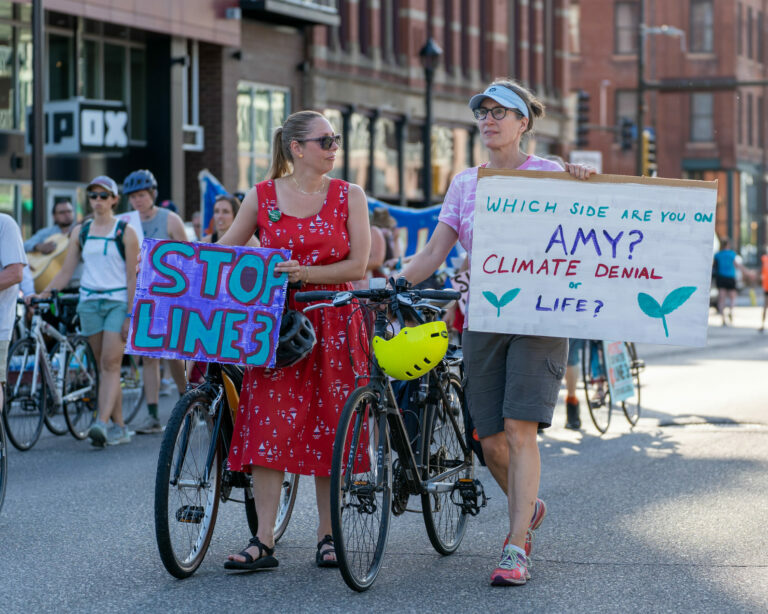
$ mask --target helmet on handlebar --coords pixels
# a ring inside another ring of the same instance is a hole
[[[306,356],[312,349],[316,342],[316,336],[312,324],[304,314],[298,311],[290,309],[285,312],[281,322],[279,340],[276,352],[276,359],[275,368],[281,368],[294,365]]]
[[[386,374],[398,380],[413,380],[427,373],[439,363],[445,355],[448,347],[448,337],[446,324],[441,321],[436,321],[409,328],[403,328],[396,336],[389,340],[376,336],[373,340],[373,350],[379,365]]]

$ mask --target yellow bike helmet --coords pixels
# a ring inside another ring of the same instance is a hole
[[[409,328],[404,328],[389,341],[377,336],[373,337],[373,350],[379,365],[386,374],[398,380],[413,380],[427,373],[439,363],[446,354],[448,346],[448,336],[445,322],[436,321]]]

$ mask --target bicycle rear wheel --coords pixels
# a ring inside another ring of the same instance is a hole
[[[97,416],[99,375],[95,357],[89,343],[85,337],[76,337],[71,340],[72,350],[67,356],[64,368],[64,381],[63,396],[74,395],[73,399],[63,402],[65,419],[72,435],[79,440],[83,440],[87,437],[88,429]]]
[[[51,433],[58,436],[66,434],[68,430],[64,410],[63,403],[57,404],[54,401],[52,392],[45,381],[45,378],[41,378],[45,393],[40,395],[44,403],[43,407],[44,411],[44,421],[45,425]],[[59,355],[61,344],[57,342],[49,353],[49,362],[51,366],[51,374],[53,382],[57,382],[59,378],[63,377],[63,366],[60,354]]]
[[[610,423],[612,406],[610,391],[607,379],[607,370],[602,341],[592,341],[586,340],[582,354],[582,372],[585,385],[585,392],[588,409],[593,423],[598,431],[603,434],[607,431]]]
[[[8,451],[5,430],[2,420],[0,420],[0,511],[2,508],[6,489],[7,479],[7,453]]]
[[[27,451],[38,441],[44,421],[42,397],[45,393],[40,364],[38,364],[37,380],[33,382],[37,347],[36,341],[26,338],[11,346],[8,357],[3,414],[8,440],[20,451]]]
[[[283,482],[278,510],[274,530],[274,538],[276,543],[282,537],[288,525],[296,499],[299,480],[299,475],[295,474],[285,473]]]
[[[636,349],[634,343],[629,342],[625,343],[630,359],[630,371],[632,375],[634,387],[634,395],[631,397],[622,401],[622,409],[630,425],[635,426],[639,420],[641,408],[641,393],[640,372],[643,367],[643,363],[638,359]]]
[[[468,464],[462,448],[464,437],[464,423],[462,409],[464,398],[460,380],[456,375],[451,374],[445,384],[445,393],[447,404],[441,399],[429,413],[428,422],[424,427],[424,447],[422,457],[428,479],[466,464],[467,468],[440,482],[456,484],[460,478],[471,478],[473,471],[471,451]],[[451,490],[422,494],[422,508],[427,534],[435,550],[443,555],[449,555],[456,551],[462,540],[466,530],[468,515],[451,500]]]
[[[139,365],[139,361],[138,357],[127,353],[124,357],[120,372],[120,380],[122,396],[122,403],[123,419],[126,424],[132,421],[139,411],[144,400],[144,391],[142,375]]]
[[[211,398],[202,390],[194,389],[187,392],[177,403],[166,426],[158,460],[155,489],[155,533],[161,559],[168,572],[178,578],[186,578],[193,574],[201,564],[207,551],[216,521],[222,483],[223,447],[219,433],[215,428],[215,417],[210,414]],[[213,458],[208,466],[208,456],[214,436],[216,439]]]
[[[385,416],[380,412],[378,395],[370,386],[357,388],[347,400],[340,418],[335,439],[331,473],[331,518],[335,550],[343,578],[349,587],[357,591],[364,591],[372,585],[381,567],[390,526],[392,495],[392,461],[389,443],[389,428]]]

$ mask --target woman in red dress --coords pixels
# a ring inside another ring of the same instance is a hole
[[[280,369],[247,368],[228,462],[232,471],[251,471],[259,529],[243,552],[229,556],[224,568],[252,572],[276,566],[273,531],[284,472],[314,476],[319,517],[317,562],[318,566],[337,566],[331,535],[330,504],[330,470],[336,426],[347,397],[356,387],[355,377],[367,374],[367,340],[361,313],[352,307],[319,310],[308,312],[317,336],[317,343],[309,355],[294,366]],[[364,276],[370,247],[370,232],[366,199],[361,187],[328,177],[342,141],[322,114],[311,111],[300,111],[289,116],[275,134],[270,179],[260,183],[246,195],[235,221],[218,243],[228,245],[244,245],[256,230],[262,247],[292,249],[291,260],[276,265],[293,283],[301,282],[303,290],[351,290],[350,282]],[[290,290],[287,307],[300,310],[307,305],[296,303]]]

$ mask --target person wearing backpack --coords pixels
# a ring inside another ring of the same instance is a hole
[[[158,184],[152,172],[145,169],[132,172],[123,182],[123,194],[127,196],[133,209],[139,213],[144,237],[151,239],[169,239],[177,241],[188,241],[183,222],[179,216],[168,208],[156,206]],[[147,419],[135,429],[137,434],[149,434],[162,432],[162,426],[159,420],[158,408],[160,385],[160,359],[143,356],[143,376],[145,396],[148,410]],[[167,362],[180,396],[185,392],[186,382],[183,360],[168,360]]]
[[[129,327],[130,315],[128,306],[132,305],[136,281],[136,269],[139,247],[136,232],[124,222],[115,217],[114,210],[119,200],[117,184],[108,176],[98,176],[89,183],[86,194],[94,216],[74,228],[70,236],[66,258],[60,271],[38,296],[43,299],[66,287],[79,262],[83,261],[78,312],[82,334],[87,337],[99,367],[98,416],[89,429],[88,436],[93,446],[102,447],[130,442],[130,436],[122,418],[122,397],[120,385],[120,369]]]

